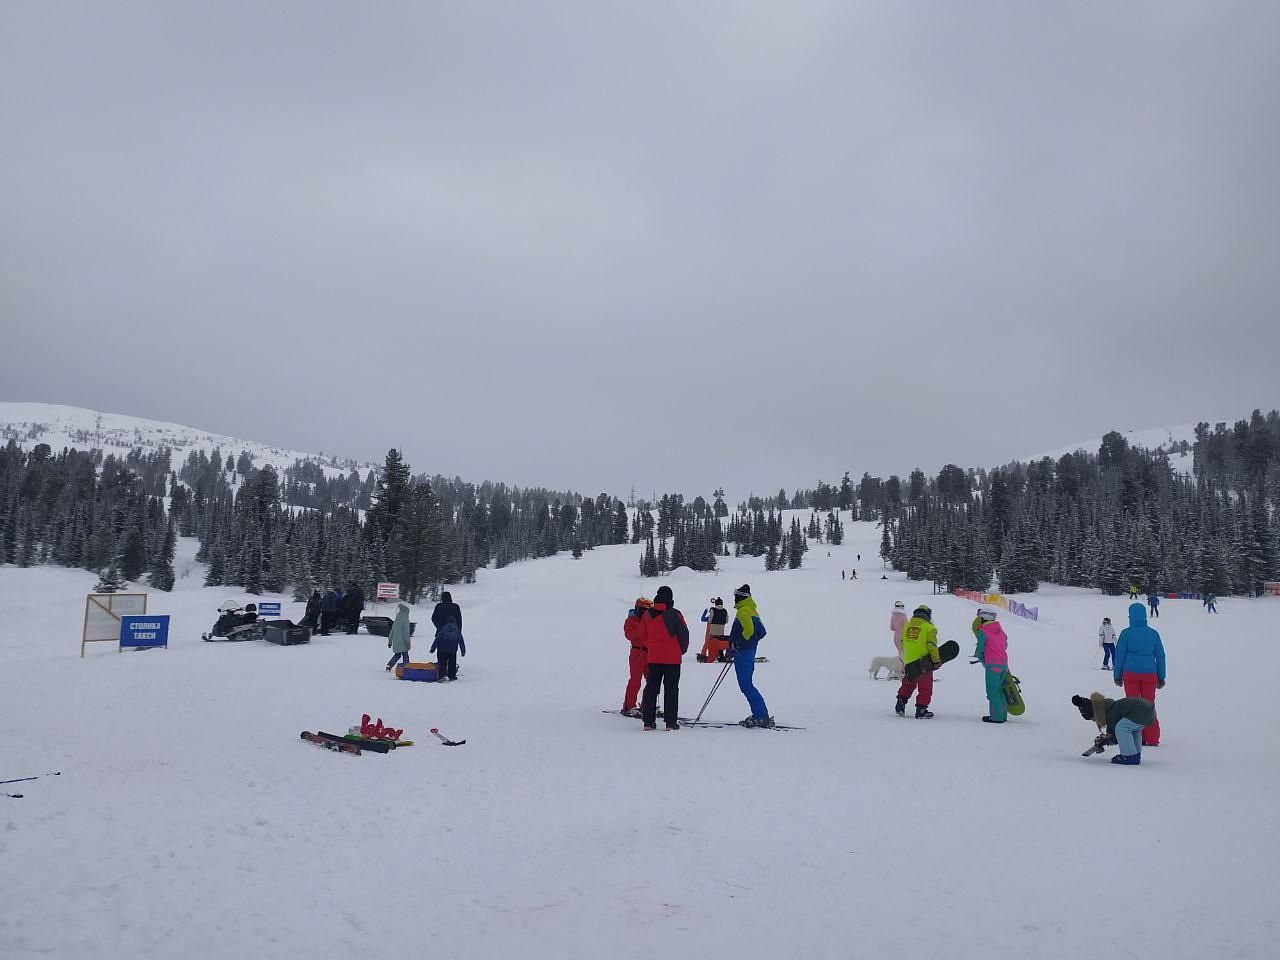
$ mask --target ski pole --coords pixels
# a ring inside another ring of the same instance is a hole
[[[697,725],[699,722],[711,700],[726,676],[729,667],[733,664],[733,660],[731,659],[726,661],[724,666],[697,715],[690,725]]]
[[[7,784],[30,781],[37,779],[41,776],[59,776],[61,771],[56,771],[47,773],[46,774],[0,781],[0,784]]]

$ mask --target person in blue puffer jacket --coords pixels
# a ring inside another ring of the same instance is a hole
[[[1122,686],[1127,697],[1140,697],[1154,703],[1156,690],[1165,687],[1166,668],[1165,653],[1160,634],[1148,625],[1146,611],[1141,602],[1129,605],[1129,626],[1119,634],[1112,666],[1115,686]],[[1160,735],[1159,717],[1153,717],[1151,724],[1142,729],[1142,746],[1159,746]]]

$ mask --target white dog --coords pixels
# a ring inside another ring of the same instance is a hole
[[[903,665],[901,658],[894,656],[878,656],[872,658],[868,673],[872,679],[879,679],[879,672],[882,668],[888,670],[888,679],[902,679]]]

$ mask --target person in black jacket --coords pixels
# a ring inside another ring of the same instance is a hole
[[[365,596],[359,584],[352,582],[343,600],[343,608],[344,616],[347,621],[347,634],[356,634],[360,624],[360,619],[365,603]]]
[[[324,595],[321,601],[320,634],[325,637],[330,633],[338,617],[340,610],[340,602],[336,590],[331,587]]]
[[[320,594],[318,590],[314,590],[306,603],[305,614],[300,626],[306,626],[312,629],[317,629],[319,625],[319,619],[321,614],[322,602]]]
[[[452,601],[451,592],[445,591],[441,594],[441,600],[436,604],[431,617],[432,624],[438,629],[451,620],[456,624],[461,632],[463,624],[461,611],[459,605]]]

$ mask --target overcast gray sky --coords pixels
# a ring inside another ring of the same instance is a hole
[[[417,470],[597,492],[730,489],[733,495],[945,464],[984,465],[1120,429],[1229,417],[1280,404],[1275,368],[1280,352],[1280,3],[1209,2],[561,3],[301,2],[133,3],[0,0],[0,399],[62,402],[177,422],[285,445],[374,458],[399,445]]]

